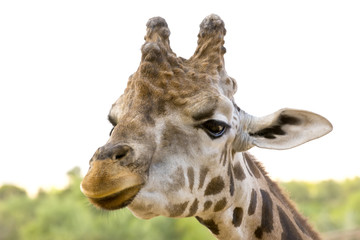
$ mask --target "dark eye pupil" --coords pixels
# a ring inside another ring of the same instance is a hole
[[[224,128],[224,126],[220,125],[215,124],[217,123],[212,122],[207,124],[206,125],[207,129],[212,132],[214,133],[218,133],[222,131]]]
[[[206,131],[210,137],[215,138],[221,137],[225,132],[227,126],[228,125],[224,123],[219,121],[214,120],[210,120],[202,124],[203,127]]]

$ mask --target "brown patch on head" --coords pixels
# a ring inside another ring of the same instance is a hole
[[[209,171],[210,170],[206,167],[201,167],[200,172],[200,176],[199,185],[198,189],[201,189],[203,186],[206,176]]]
[[[207,186],[205,190],[205,196],[210,195],[214,195],[219,193],[224,189],[225,185],[223,178],[220,176],[219,176],[212,179]]]
[[[227,173],[229,177],[229,183],[230,181],[229,187],[230,195],[233,196],[234,194],[234,189],[235,191],[234,187],[235,189],[234,182],[233,173],[231,161],[230,162],[229,160]]]
[[[227,161],[227,159],[228,153],[227,144],[225,144],[225,146],[221,154],[220,159],[220,164],[222,163],[223,165],[224,167]]]
[[[154,149],[155,145],[155,138],[153,133],[153,129],[149,129],[146,133],[143,129],[146,127],[150,127],[153,122],[151,119],[146,120],[144,119],[150,116],[144,113],[146,112],[141,112],[144,114],[138,114],[134,112],[130,112],[126,115],[123,115],[119,118],[111,114],[112,121],[116,121],[117,123],[112,132],[111,137],[109,141],[105,146],[110,145],[117,145],[121,143],[125,143],[129,145],[132,143],[143,144],[152,149]]]
[[[170,218],[171,217],[177,217],[183,214],[185,210],[188,205],[189,201],[186,201],[186,202],[178,204],[173,204],[168,206],[167,209],[169,213]]]
[[[174,123],[166,122],[161,139],[161,145],[160,147],[166,151],[171,151],[174,153],[180,152],[181,153],[186,154],[191,145],[191,140],[188,134],[185,133],[180,127],[173,124]]]

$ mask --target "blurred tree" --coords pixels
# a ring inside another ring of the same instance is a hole
[[[25,190],[21,188],[14,185],[6,184],[0,187],[0,200],[9,199],[7,198],[21,196],[26,196],[27,194]]]
[[[304,182],[292,181],[290,182],[283,183],[285,182],[280,183],[281,186],[285,188],[292,200],[298,203],[304,203],[308,201],[309,201],[311,195],[310,194],[310,188],[308,184]]]
[[[360,191],[358,191],[355,193],[350,195],[344,207],[346,210],[345,221],[348,229],[352,229],[360,226]]]
[[[322,202],[327,201],[329,202],[330,201],[335,203],[344,196],[344,191],[342,190],[342,186],[333,180],[326,180],[328,181],[323,181],[318,184],[317,189],[318,190],[317,199],[318,200]]]
[[[34,202],[30,199],[20,190],[20,194],[10,195],[6,194],[7,197],[0,200],[0,240],[15,240],[20,238],[18,230],[24,225],[25,225],[35,218],[33,208],[34,210]]]

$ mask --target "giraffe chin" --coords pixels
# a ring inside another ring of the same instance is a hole
[[[133,201],[137,194],[140,190],[142,186],[143,185],[137,185],[122,190],[118,192],[110,194],[110,195],[99,198],[94,198],[88,197],[89,201],[94,205],[97,207],[107,210],[114,210],[126,207],[128,205]]]

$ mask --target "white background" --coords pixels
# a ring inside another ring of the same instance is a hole
[[[332,133],[320,139],[291,150],[279,151],[252,149],[251,151],[264,165],[273,178],[283,180],[298,179],[302,180],[341,179],[360,175],[359,138],[360,106],[360,5],[358,1],[318,1],[314,0],[292,1],[120,1],[48,1],[4,1],[0,2],[0,183],[16,183],[34,193],[38,187],[60,186],[66,184],[66,172],[76,166],[80,166],[85,174],[91,155],[107,141],[111,127],[106,118],[111,105],[124,90],[129,75],[136,71],[140,60],[140,48],[144,41],[145,25],[150,17],[161,16],[166,19],[172,33],[170,37],[172,49],[180,56],[189,58],[195,50],[199,25],[203,18],[212,13],[220,14],[227,28],[226,43],[227,52],[225,56],[227,72],[238,81],[237,104],[248,113],[259,116],[266,115],[284,107],[289,107],[314,111],[328,118],[335,127]]]

